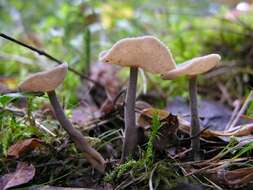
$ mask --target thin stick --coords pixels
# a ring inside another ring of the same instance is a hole
[[[125,137],[123,143],[123,148],[122,152],[121,161],[123,161],[128,154],[133,152],[132,151],[136,148],[137,142],[137,135],[135,113],[136,92],[137,81],[138,77],[138,68],[131,67],[130,70],[130,75],[129,84],[127,89],[126,102],[124,115],[125,119]]]
[[[158,163],[156,163],[154,168],[152,170],[150,174],[149,181],[149,190],[154,190],[152,182],[152,179],[155,171],[158,165]]]
[[[241,101],[237,100],[234,102],[234,109],[230,118],[230,119],[225,128],[224,131],[229,130],[229,128],[236,116],[237,115],[240,108],[241,103],[239,102]]]
[[[229,130],[233,129],[239,120],[241,116],[246,110],[249,104],[252,99],[253,94],[253,90],[251,90],[249,94],[245,100],[240,110],[235,118],[231,124],[228,128],[228,130]]]
[[[7,35],[3,33],[0,33],[0,37],[1,37],[8,40],[13,42],[24,47],[33,51],[39,54],[40,55],[44,56],[53,61],[59,64],[62,64],[63,62],[56,58],[46,52],[42,50],[40,50],[34,47],[24,43]],[[77,75],[83,79],[84,79],[93,83],[98,86],[103,87],[101,84],[96,81],[93,80],[88,77],[89,76],[84,75],[76,70],[70,67],[68,69],[72,72]]]
[[[43,125],[41,124],[36,120],[35,119],[35,124],[40,128],[48,133],[54,137],[55,137],[57,136]]]

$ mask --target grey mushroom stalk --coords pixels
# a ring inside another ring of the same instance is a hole
[[[221,57],[217,54],[211,54],[201,57],[197,57],[182,64],[180,64],[174,69],[162,75],[161,77],[166,80],[172,80],[181,76],[188,76],[189,80],[189,98],[191,114],[191,134],[192,140],[191,144],[194,160],[200,160],[200,141],[199,137],[200,129],[200,125],[198,113],[197,92],[197,76],[206,72],[212,69],[218,64],[220,63],[220,61]]]
[[[46,92],[48,95],[51,104],[54,110],[55,115],[60,124],[65,130],[73,141],[77,149],[85,154],[86,159],[92,164],[94,168],[98,169],[100,172],[104,172],[105,166],[105,161],[101,155],[94,149],[90,146],[82,134],[78,130],[73,127],[71,123],[66,116],[63,109],[60,104],[58,100],[56,95],[55,90],[60,84],[62,84],[67,73],[68,68],[67,64],[62,64],[48,71],[39,72],[34,74],[30,76],[25,80],[18,86],[18,90],[22,92]]]
[[[123,142],[123,146],[121,159],[122,161],[130,154],[132,154],[138,143],[137,131],[135,117],[135,112],[136,90],[138,74],[138,67],[148,72],[155,74],[161,74],[165,71],[168,71],[175,68],[175,64],[170,52],[160,40],[152,36],[144,36],[142,37],[130,38],[126,38],[119,41],[113,45],[111,49],[107,51],[103,51],[100,55],[100,60],[104,63],[112,64],[130,68],[129,85],[128,83],[127,94],[125,104],[125,110],[124,114],[125,124],[125,135]]]

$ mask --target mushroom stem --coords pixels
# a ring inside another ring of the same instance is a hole
[[[135,114],[135,108],[136,94],[136,90],[138,75],[138,68],[136,67],[131,67],[130,70],[130,77],[128,86],[127,91],[125,106],[124,114],[125,122],[125,137],[123,143],[123,147],[121,159],[122,162],[125,158],[125,157],[129,155],[130,152],[131,154],[136,147],[137,145],[137,132]]]
[[[50,102],[54,110],[55,114],[56,117],[60,124],[66,131],[74,142],[76,146],[77,149],[82,152],[86,153],[85,156],[88,161],[97,169],[102,172],[104,171],[105,167],[105,162],[102,156],[96,150],[91,147],[85,139],[83,135],[76,129],[73,127],[71,123],[67,118],[57,98],[55,91],[49,91],[51,92],[47,92]]]
[[[191,118],[191,137],[194,137],[191,142],[192,152],[193,150],[193,156],[195,161],[200,160],[200,153],[199,155],[200,147],[200,140],[198,135],[200,131],[200,126],[198,114],[198,110],[197,95],[197,76],[190,76],[189,81],[189,94],[190,100]]]

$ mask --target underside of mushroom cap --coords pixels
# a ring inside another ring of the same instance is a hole
[[[141,37],[129,38],[122,39],[115,43],[111,49],[107,51],[103,51],[100,55],[100,59],[103,63],[107,63],[112,64],[128,67],[139,67],[148,72],[156,74],[161,74],[166,72],[176,67],[175,62],[170,51],[160,40],[155,37],[151,36],[145,36]]]
[[[163,79],[170,80],[177,78],[181,76],[193,76],[201,74],[206,72],[210,70],[220,63],[221,58],[219,54],[210,54],[208,55],[194,58],[185,62],[181,64],[177,65],[176,69],[170,70],[170,71],[163,74],[161,76]]]
[[[31,75],[25,80],[21,83],[19,84],[18,89],[23,92],[47,92],[55,90],[64,80],[65,77],[68,69],[68,65],[65,63],[64,63],[50,70],[36,73]]]

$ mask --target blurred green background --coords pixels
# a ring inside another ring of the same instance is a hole
[[[96,0],[32,0],[28,1],[22,0],[0,0],[0,31],[38,48],[43,49],[57,58],[68,63],[72,67],[83,73],[89,73],[89,69],[98,59],[99,52],[108,48],[115,42],[121,38],[145,35],[154,35],[163,41],[171,50],[177,63],[209,53],[221,53],[224,63],[228,61],[230,65],[235,62],[243,62],[243,70],[248,71],[241,76],[241,71],[235,72],[232,68],[223,74],[217,76],[221,82],[232,83],[227,86],[231,91],[231,96],[237,98],[244,95],[247,89],[239,86],[249,83],[251,73],[251,65],[252,21],[252,13],[242,5],[238,6],[239,1],[180,0],[158,0],[154,1],[142,0],[117,1],[111,0],[100,1]],[[47,59],[8,41],[0,39],[0,75],[3,82],[7,78],[13,78],[9,84],[12,88],[29,73],[45,69],[55,64]],[[174,82],[161,80],[158,76],[152,76],[168,96],[186,96],[188,92],[186,78],[181,78]],[[79,77],[69,72],[68,76],[61,91],[65,96],[69,106],[77,104],[76,89],[80,82]],[[214,76],[211,80],[200,80],[200,84],[213,86],[217,82]],[[152,85],[148,85],[149,89],[153,90]],[[218,94],[211,98],[217,99]],[[237,79],[233,78],[235,74]],[[213,90],[217,90],[215,86]],[[201,93],[208,94],[208,92]]]

